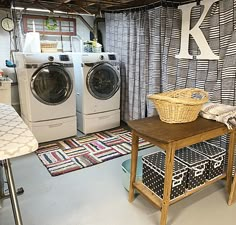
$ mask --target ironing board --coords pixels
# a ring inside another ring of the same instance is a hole
[[[12,208],[15,221],[15,225],[23,225],[18,202],[16,192],[12,170],[11,166],[10,159],[34,152],[38,147],[38,143],[34,136],[18,114],[12,106],[5,104],[0,104],[0,207],[2,203],[2,198],[4,195],[3,166],[5,171],[9,192],[9,196],[11,200]]]

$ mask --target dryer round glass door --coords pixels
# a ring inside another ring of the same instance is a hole
[[[73,83],[70,76],[64,68],[62,64],[58,63],[45,63],[35,71],[31,79],[31,89],[34,96],[36,98],[41,102],[48,105],[55,105],[60,104],[66,101],[70,96],[72,92],[73,87]]]
[[[87,82],[87,88],[90,94],[97,99],[104,100],[110,99],[119,90],[120,86],[120,75],[117,69],[112,65],[108,63],[98,63],[93,66],[89,71],[87,75],[86,84]]]

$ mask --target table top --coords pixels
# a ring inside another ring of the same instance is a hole
[[[9,159],[15,157],[16,157],[30,153],[38,149],[38,143],[36,139],[25,123],[23,121],[12,106],[0,103],[0,160]]]
[[[158,116],[153,117],[148,117],[143,119],[128,121],[130,128],[138,133],[153,139],[162,143],[169,143],[198,135],[217,129],[222,129],[225,133],[229,132],[225,124],[211,120],[205,119],[199,116],[195,121],[186,123],[173,124],[162,122]]]

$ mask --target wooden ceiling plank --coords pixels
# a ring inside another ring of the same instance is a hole
[[[40,6],[40,8],[41,6],[43,10],[44,9],[48,10],[52,12],[53,11],[46,6],[43,6],[45,5],[41,3],[40,0],[35,0],[33,3],[34,6],[35,4]]]
[[[98,1],[100,0],[81,0],[83,1],[79,0],[75,0],[74,2],[78,3],[79,4],[83,3],[81,2],[85,3],[89,3],[100,4],[100,5],[104,4],[108,5],[112,5],[116,6],[121,4],[120,1],[112,2],[114,1],[102,0]]]
[[[64,5],[65,7],[71,11],[69,12],[74,12],[80,14],[78,13],[82,13],[77,11],[77,9],[76,11],[74,7],[71,7],[65,4]],[[90,15],[92,15],[92,13],[85,9],[80,6],[78,6],[81,10]]]
[[[94,14],[98,13],[100,11],[107,11],[111,10],[114,11],[123,10],[142,7],[149,6],[153,4],[157,5],[162,3],[165,2],[169,3],[169,6],[172,6],[172,2],[176,6],[196,1],[197,0],[116,0],[118,1],[112,0],[14,0],[15,6],[27,8],[27,7],[42,8],[42,7],[52,11],[58,8],[62,8],[62,11],[66,11],[66,12],[74,8],[75,9],[79,12],[83,13]],[[0,4],[2,5],[11,0],[0,0]],[[70,7],[68,9],[66,5]],[[36,4],[36,2],[38,3],[40,4]]]

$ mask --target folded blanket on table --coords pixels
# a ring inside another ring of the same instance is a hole
[[[203,105],[201,109],[200,114],[203,118],[215,120],[219,122],[221,122],[227,125],[228,129],[233,129],[231,128],[236,127],[236,106],[232,106],[218,103],[211,103],[210,102],[203,104]]]

